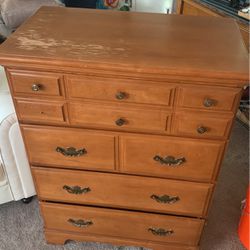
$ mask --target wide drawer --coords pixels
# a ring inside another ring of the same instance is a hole
[[[45,96],[58,97],[63,95],[63,90],[62,75],[53,73],[40,72],[30,71],[8,70],[8,73],[10,78],[13,91],[14,95],[22,95],[27,94],[32,97],[33,96]]]
[[[120,167],[122,172],[132,173],[146,175],[181,179],[201,181],[210,181],[215,179],[225,146],[225,142],[193,139],[189,139],[174,137],[169,137],[134,135],[120,136]]]
[[[217,115],[219,114],[212,113],[188,112],[177,112],[174,116],[174,124],[173,128],[174,134],[184,136],[188,136],[201,138],[222,139],[226,139],[228,136],[231,128],[233,117],[223,114]]]
[[[204,220],[154,214],[124,211],[109,209],[80,206],[66,205],[46,203],[41,202],[41,207],[46,229],[55,229],[76,232],[82,234],[90,234],[101,235],[131,239],[145,240],[154,242],[173,243],[182,243],[186,245],[197,245],[199,240],[202,228],[204,224]]]
[[[173,84],[159,83],[154,82],[137,80],[133,80],[114,78],[107,78],[89,77],[85,76],[83,77],[67,76],[67,87],[70,98],[76,98],[91,99],[109,101],[136,103],[156,105],[172,106],[174,95],[175,87]]]
[[[82,125],[88,127],[103,128],[119,130],[126,131],[137,131],[139,132],[144,131],[148,131],[161,133],[165,133],[169,129],[171,118],[171,113],[165,110],[157,109],[142,108],[120,105],[104,105],[93,103],[78,102],[80,103],[70,103],[69,108],[70,118],[71,124],[76,125]]]
[[[98,169],[113,170],[115,166],[115,139],[113,135],[106,134],[106,133],[73,129],[33,126],[22,126],[23,135],[28,153],[29,159],[32,164],[46,165],[58,167],[69,167],[89,169]]]
[[[32,171],[40,200],[53,200],[71,203],[87,204],[140,210],[147,211],[152,211],[164,213],[169,213],[195,216],[200,217],[205,216],[212,188],[212,184],[206,184],[183,181],[168,180],[156,178],[131,176],[115,174],[94,173],[92,172],[41,168],[33,167]]]
[[[16,99],[15,101],[18,114],[19,120],[24,121],[32,122],[51,123],[65,123],[67,120],[67,116],[65,110],[65,106],[64,102],[38,101],[33,101],[22,99]]]
[[[229,111],[234,112],[237,107],[237,104],[239,100],[241,92],[241,88],[226,88],[220,87],[190,86],[183,86],[179,87],[177,104],[179,107],[190,108],[195,108],[208,110]]]

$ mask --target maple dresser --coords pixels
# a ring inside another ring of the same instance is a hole
[[[222,160],[225,152],[236,110],[240,99],[242,87],[247,84],[248,76],[247,54],[236,23],[232,20],[209,17],[196,17],[130,13],[50,7],[43,7],[8,39],[0,48],[0,62],[5,68],[26,147],[39,200],[41,213],[44,221],[47,242],[63,244],[66,240],[107,242],[117,245],[139,246],[157,250],[193,250],[198,248],[200,238],[208,213],[208,209]]]

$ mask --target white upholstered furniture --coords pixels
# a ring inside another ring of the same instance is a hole
[[[14,110],[13,104],[11,99],[7,85],[7,81],[2,67],[0,67],[0,204],[14,200],[18,200],[31,197],[31,196],[35,195],[35,191],[33,181],[31,176],[22,138],[21,137],[19,127]]]

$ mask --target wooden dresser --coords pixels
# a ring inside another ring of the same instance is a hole
[[[0,63],[5,66],[17,114],[32,170],[44,222],[46,239],[50,243],[63,243],[67,240],[108,242],[117,245],[133,245],[159,250],[193,250],[198,248],[200,238],[208,213],[208,209],[241,94],[241,90],[248,80],[247,54],[237,26],[233,20],[208,17],[191,17],[90,10],[44,7],[10,37],[0,48]]]

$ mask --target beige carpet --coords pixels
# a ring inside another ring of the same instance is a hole
[[[219,179],[219,183],[216,190],[213,204],[210,211],[208,222],[201,240],[201,250],[241,250],[245,249],[241,245],[237,237],[237,228],[239,219],[241,212],[240,210],[241,202],[244,199],[249,177],[248,166],[248,130],[238,123],[235,123],[231,140]],[[43,236],[42,221],[39,212],[37,199],[26,206],[20,202],[13,202],[6,204],[0,206],[0,250],[91,250],[116,250],[120,249],[127,250],[135,250],[140,248],[126,247],[120,248],[109,245],[92,243],[71,243],[64,246],[55,246],[46,244]]]

